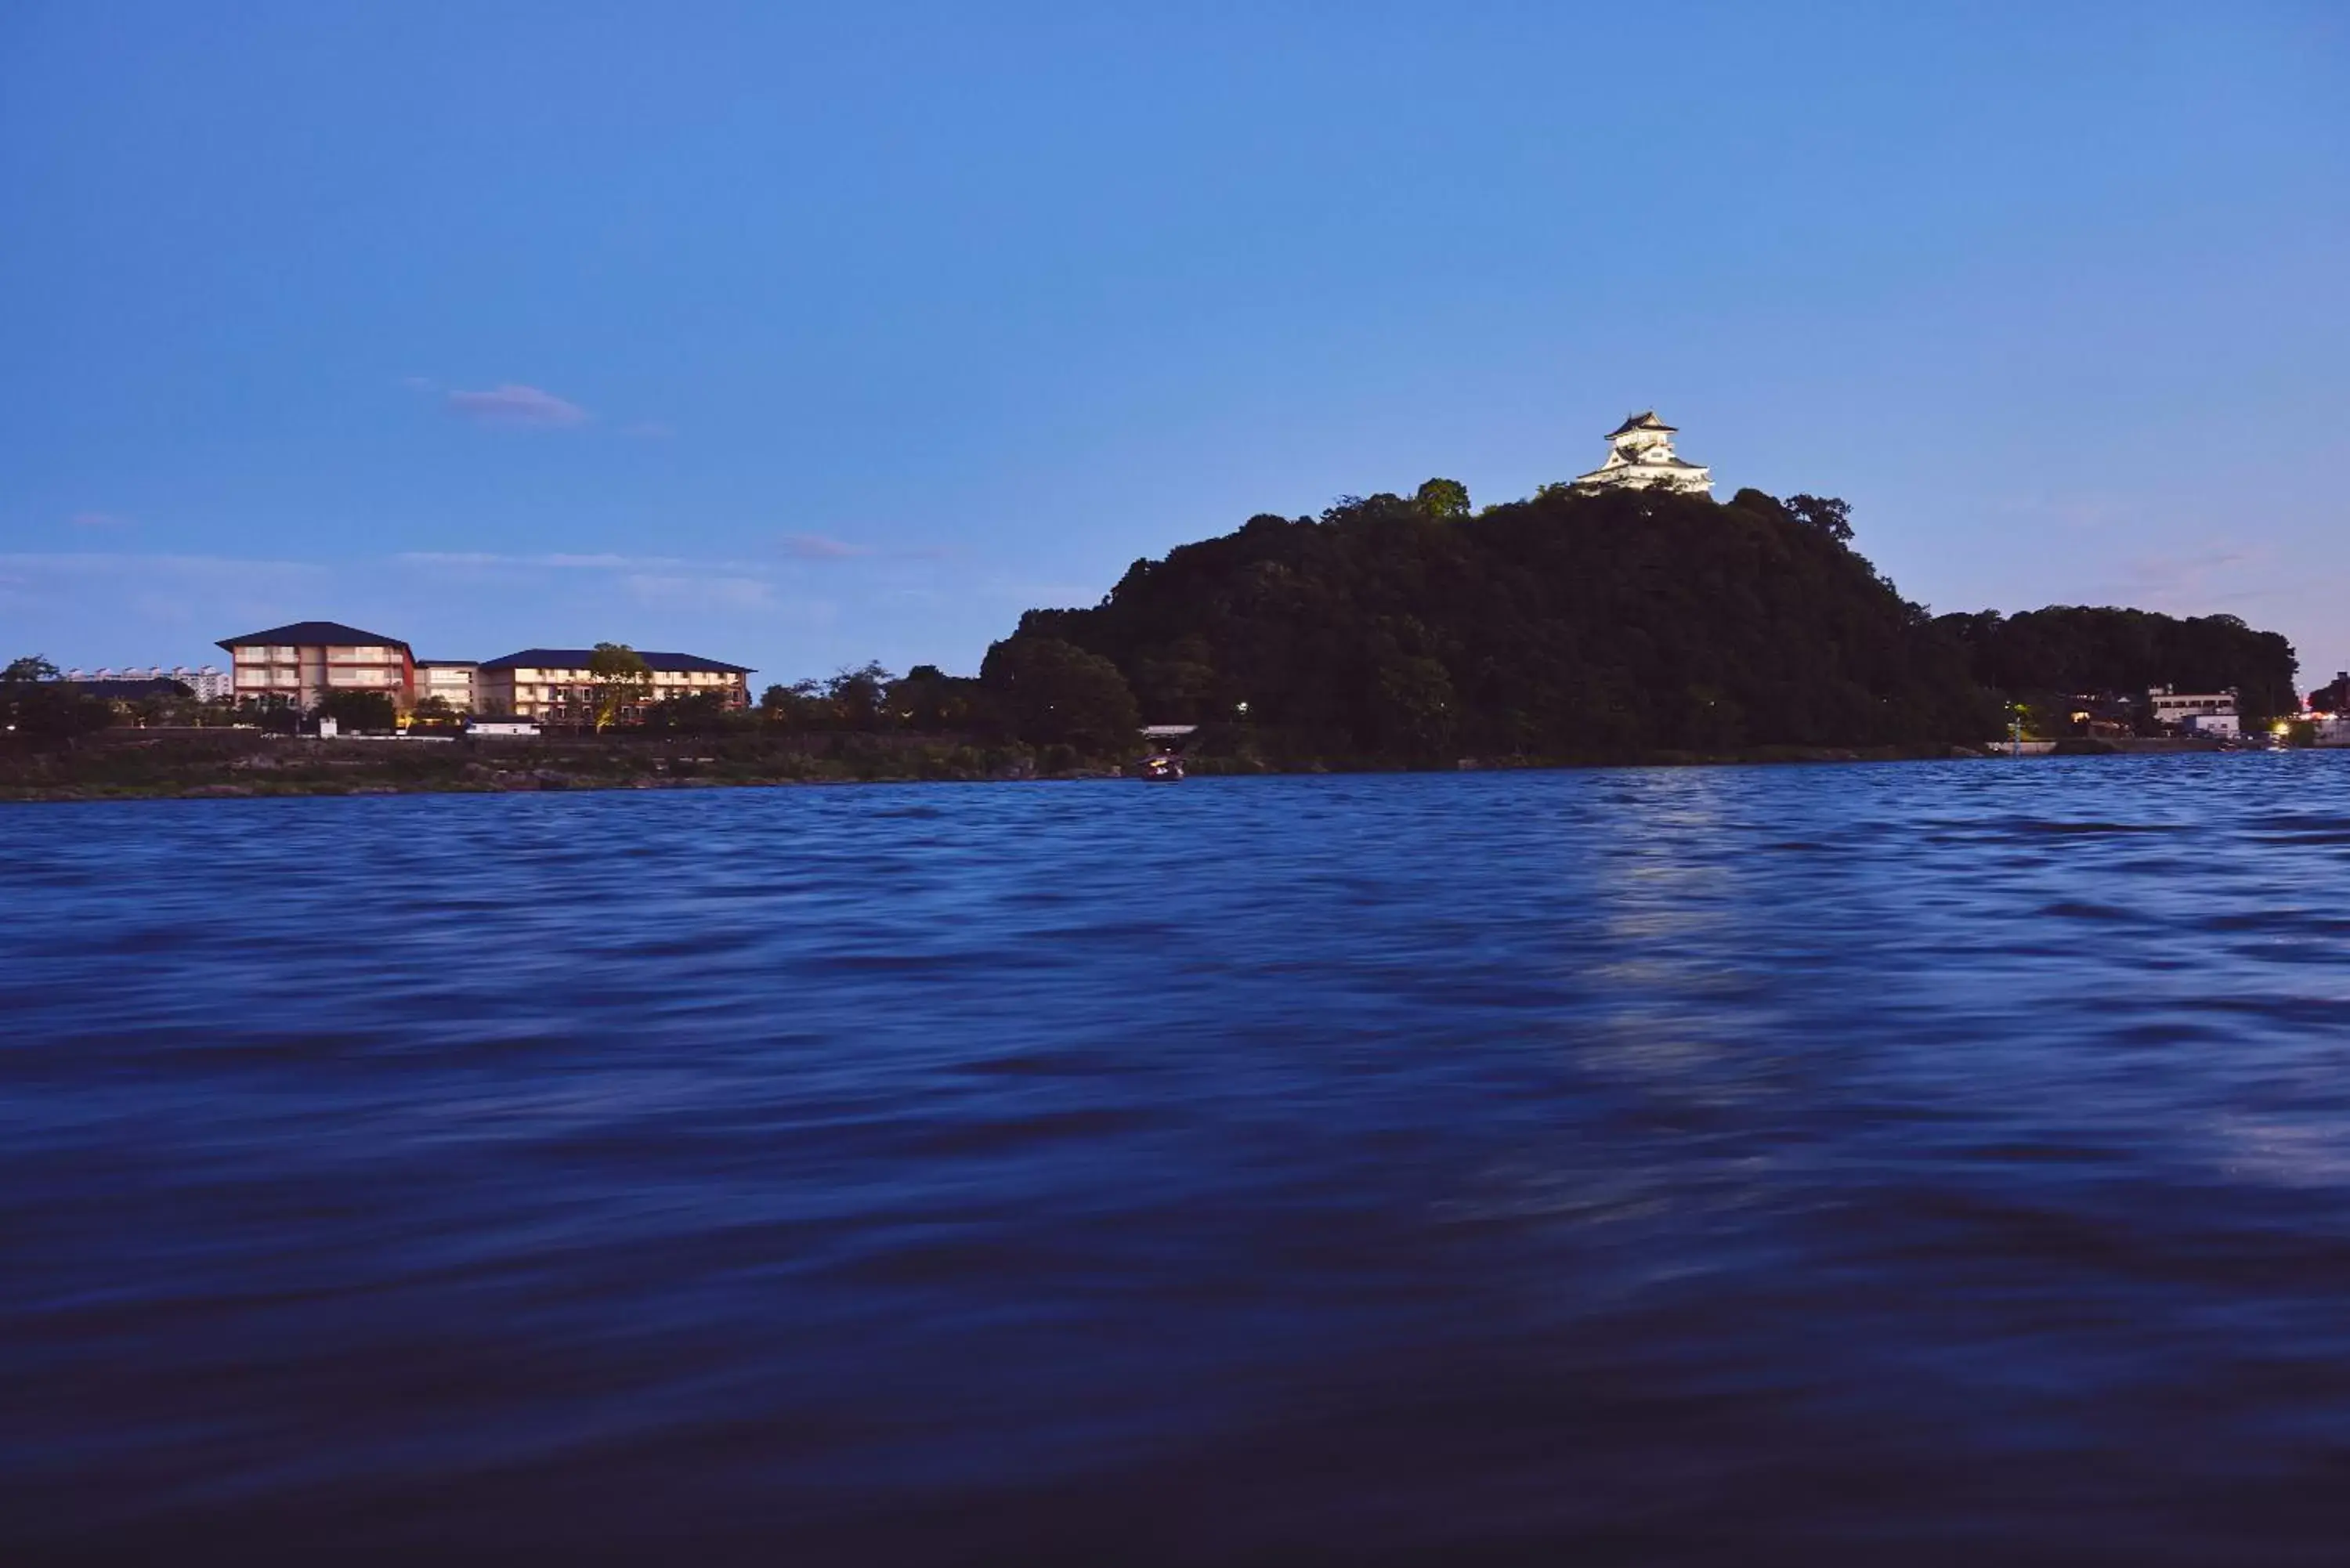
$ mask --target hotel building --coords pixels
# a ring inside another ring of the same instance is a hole
[[[435,696],[446,701],[452,711],[461,714],[477,711],[477,663],[467,660],[418,660],[416,664],[416,697],[419,704]]]
[[[2168,684],[2149,690],[2147,696],[2153,719],[2162,726],[2191,732],[2237,734],[2240,707],[2238,689],[2205,693],[2180,693]]]
[[[530,649],[479,664],[475,677],[476,711],[511,714],[556,724],[591,725],[595,722],[596,683],[589,668],[593,649]],[[688,654],[639,650],[648,670],[647,704],[678,697],[714,693],[733,710],[748,707],[748,669]],[[639,708],[632,705],[616,715],[620,722],[634,722],[642,715]]]
[[[376,691],[390,696],[398,711],[412,708],[415,692],[415,663],[409,644],[332,621],[304,621],[218,642],[232,655],[234,694],[236,700],[280,701],[307,711],[330,690]]]

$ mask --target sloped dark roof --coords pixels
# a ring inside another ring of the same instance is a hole
[[[391,646],[406,650],[410,647],[404,640],[380,635],[330,621],[304,621],[221,641],[215,645],[230,650],[241,646],[265,645],[269,646]]]
[[[1678,429],[1663,422],[1653,410],[1646,410],[1629,417],[1615,431],[1610,432],[1609,439],[1638,430],[1644,429],[1675,432]]]
[[[596,651],[592,649],[557,649],[534,648],[482,662],[479,668],[485,670],[520,668],[587,670]],[[746,675],[754,671],[748,668],[683,653],[635,650],[650,670],[671,672],[693,671]]]

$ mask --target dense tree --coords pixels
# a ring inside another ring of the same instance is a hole
[[[788,685],[779,683],[768,685],[759,700],[758,710],[761,722],[771,729],[783,732],[819,730],[827,727],[830,710],[822,688],[815,681],[806,680]]]
[[[1029,611],[1014,640],[1056,639],[1104,657],[1127,677],[1149,722],[1232,721],[1243,709],[1267,745],[1294,756],[1423,759],[1451,753],[1596,758],[1659,749],[1718,750],[1768,743],[1841,745],[1981,740],[2000,730],[1997,703],[1970,680],[1964,657],[1848,546],[1844,504],[1806,498],[1803,516],[1757,491],[1729,503],[1645,491],[1580,495],[1555,486],[1529,500],[1440,522],[1416,497],[1346,498],[1317,519],[1257,515],[1233,534],[1178,548],[1162,561],[1138,563],[1097,608]]]
[[[896,678],[879,662],[869,661],[863,667],[840,669],[827,683],[824,694],[832,710],[833,727],[850,732],[868,732],[884,727],[887,715],[886,692]]]
[[[598,732],[608,730],[628,711],[638,707],[650,691],[650,672],[642,657],[627,644],[598,642],[591,653],[588,668],[595,690],[595,727]]]
[[[1853,549],[1850,506],[1839,498],[1739,491],[1728,504],[1653,491],[1579,494],[1565,484],[1471,515],[1461,486],[1433,479],[1413,494],[1344,497],[1316,518],[1258,514],[1232,533],[1136,563],[1096,607],[1029,610],[972,681],[921,665],[898,679],[874,665],[764,692],[760,719],[775,730],[962,732],[1105,753],[1125,749],[1140,721],[1242,728],[1271,761],[1438,763],[1461,754],[1597,760],[1670,750],[1717,753],[1765,745],[1841,746],[1977,742],[2005,733],[2008,703],[2021,702],[2035,726],[2069,730],[2073,691],[2238,686],[2249,718],[2281,711],[2291,698],[2292,649],[2224,615],[2183,621],[2137,611],[2057,609],[1930,618]]]
[[[298,728],[300,714],[299,707],[286,697],[273,695],[256,698],[249,696],[239,699],[234,706],[234,719],[238,724],[254,726],[266,732],[290,734]]]
[[[1380,659],[1372,707],[1375,739],[1382,753],[1419,759],[1440,757],[1454,732],[1457,701],[1446,665],[1433,658],[1394,653]]]
[[[1795,494],[1783,504],[1785,513],[1802,525],[1812,528],[1840,543],[1847,542],[1853,537],[1848,504],[1839,498]]]
[[[984,691],[978,680],[948,676],[935,665],[918,665],[889,686],[884,703],[892,725],[922,733],[962,732],[983,726],[988,718]]]
[[[894,676],[876,661],[843,670],[824,682],[808,680],[766,687],[758,704],[759,722],[767,729],[786,732],[869,732],[899,731],[921,733],[968,732],[993,727],[992,705],[979,680],[946,675],[935,665],[918,665],[902,677]]]
[[[396,727],[397,716],[394,701],[389,692],[345,688],[326,692],[315,706],[314,716],[332,719],[339,730],[353,732],[388,732]]]
[[[2137,609],[2056,606],[2006,617],[1991,611],[1939,617],[1935,626],[1966,651],[1974,678],[1988,686],[2044,707],[2073,694],[2112,692],[2139,695],[2161,684],[2196,692],[2238,689],[2245,719],[2256,722],[2298,710],[2294,683],[2297,661],[2290,642],[2278,633],[2256,630],[2230,614],[2183,618]]]
[[[1097,753],[1121,750],[1132,745],[1140,723],[1135,699],[1118,668],[1110,660],[1056,638],[1022,634],[992,646],[983,662],[981,680],[995,701],[1000,714],[1018,739],[1038,744],[1065,744]]]
[[[57,666],[36,655],[15,659],[0,673],[0,732],[37,748],[69,744],[79,737],[108,727],[115,717],[110,705],[57,680]]]
[[[1421,510],[1430,516],[1441,519],[1466,517],[1471,512],[1470,495],[1466,485],[1456,480],[1432,477],[1419,487],[1414,498]]]
[[[641,724],[646,732],[655,734],[714,734],[742,728],[751,721],[730,707],[724,694],[715,691],[697,691],[677,694],[649,705],[642,710]]]

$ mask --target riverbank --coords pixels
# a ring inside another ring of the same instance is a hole
[[[275,736],[249,731],[115,731],[62,750],[0,752],[0,801],[435,793],[496,793],[570,789],[673,788],[827,783],[1008,780],[1109,770],[1070,753],[1009,743],[982,744],[951,738],[855,735],[788,737],[338,739]]]
[[[46,752],[0,750],[0,802],[433,793],[504,793],[577,789],[669,789],[853,783],[991,782],[1110,777],[1121,772],[1119,759],[1084,756],[1068,749],[967,738],[854,733],[787,736],[510,738],[435,740],[317,739],[266,735],[255,732],[122,730],[93,736],[68,749]],[[1462,758],[1450,765],[1461,771],[1588,766],[1684,766],[1924,760],[1993,754],[1988,751],[1934,746],[1866,748],[1761,747],[1716,753],[1671,752],[1558,758]],[[1190,761],[1194,775],[1417,771],[1388,759],[1269,759],[1244,753],[1198,755]],[[2210,749],[2208,742],[2139,742],[2129,749]]]

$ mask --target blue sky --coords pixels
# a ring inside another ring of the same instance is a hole
[[[730,659],[785,680],[868,659],[970,670],[1025,606],[1092,602],[1132,560],[1241,523],[1445,473],[1489,503],[1592,467],[1625,412],[1655,405],[1723,485],[1843,494],[1878,566],[1938,610],[2083,602],[2235,613],[2293,637],[2308,682],[2350,662],[2350,13],[2336,5],[157,5],[14,0],[0,28],[0,650],[85,664],[200,661],[214,639],[300,618],[350,620],[449,659],[608,639]]]

